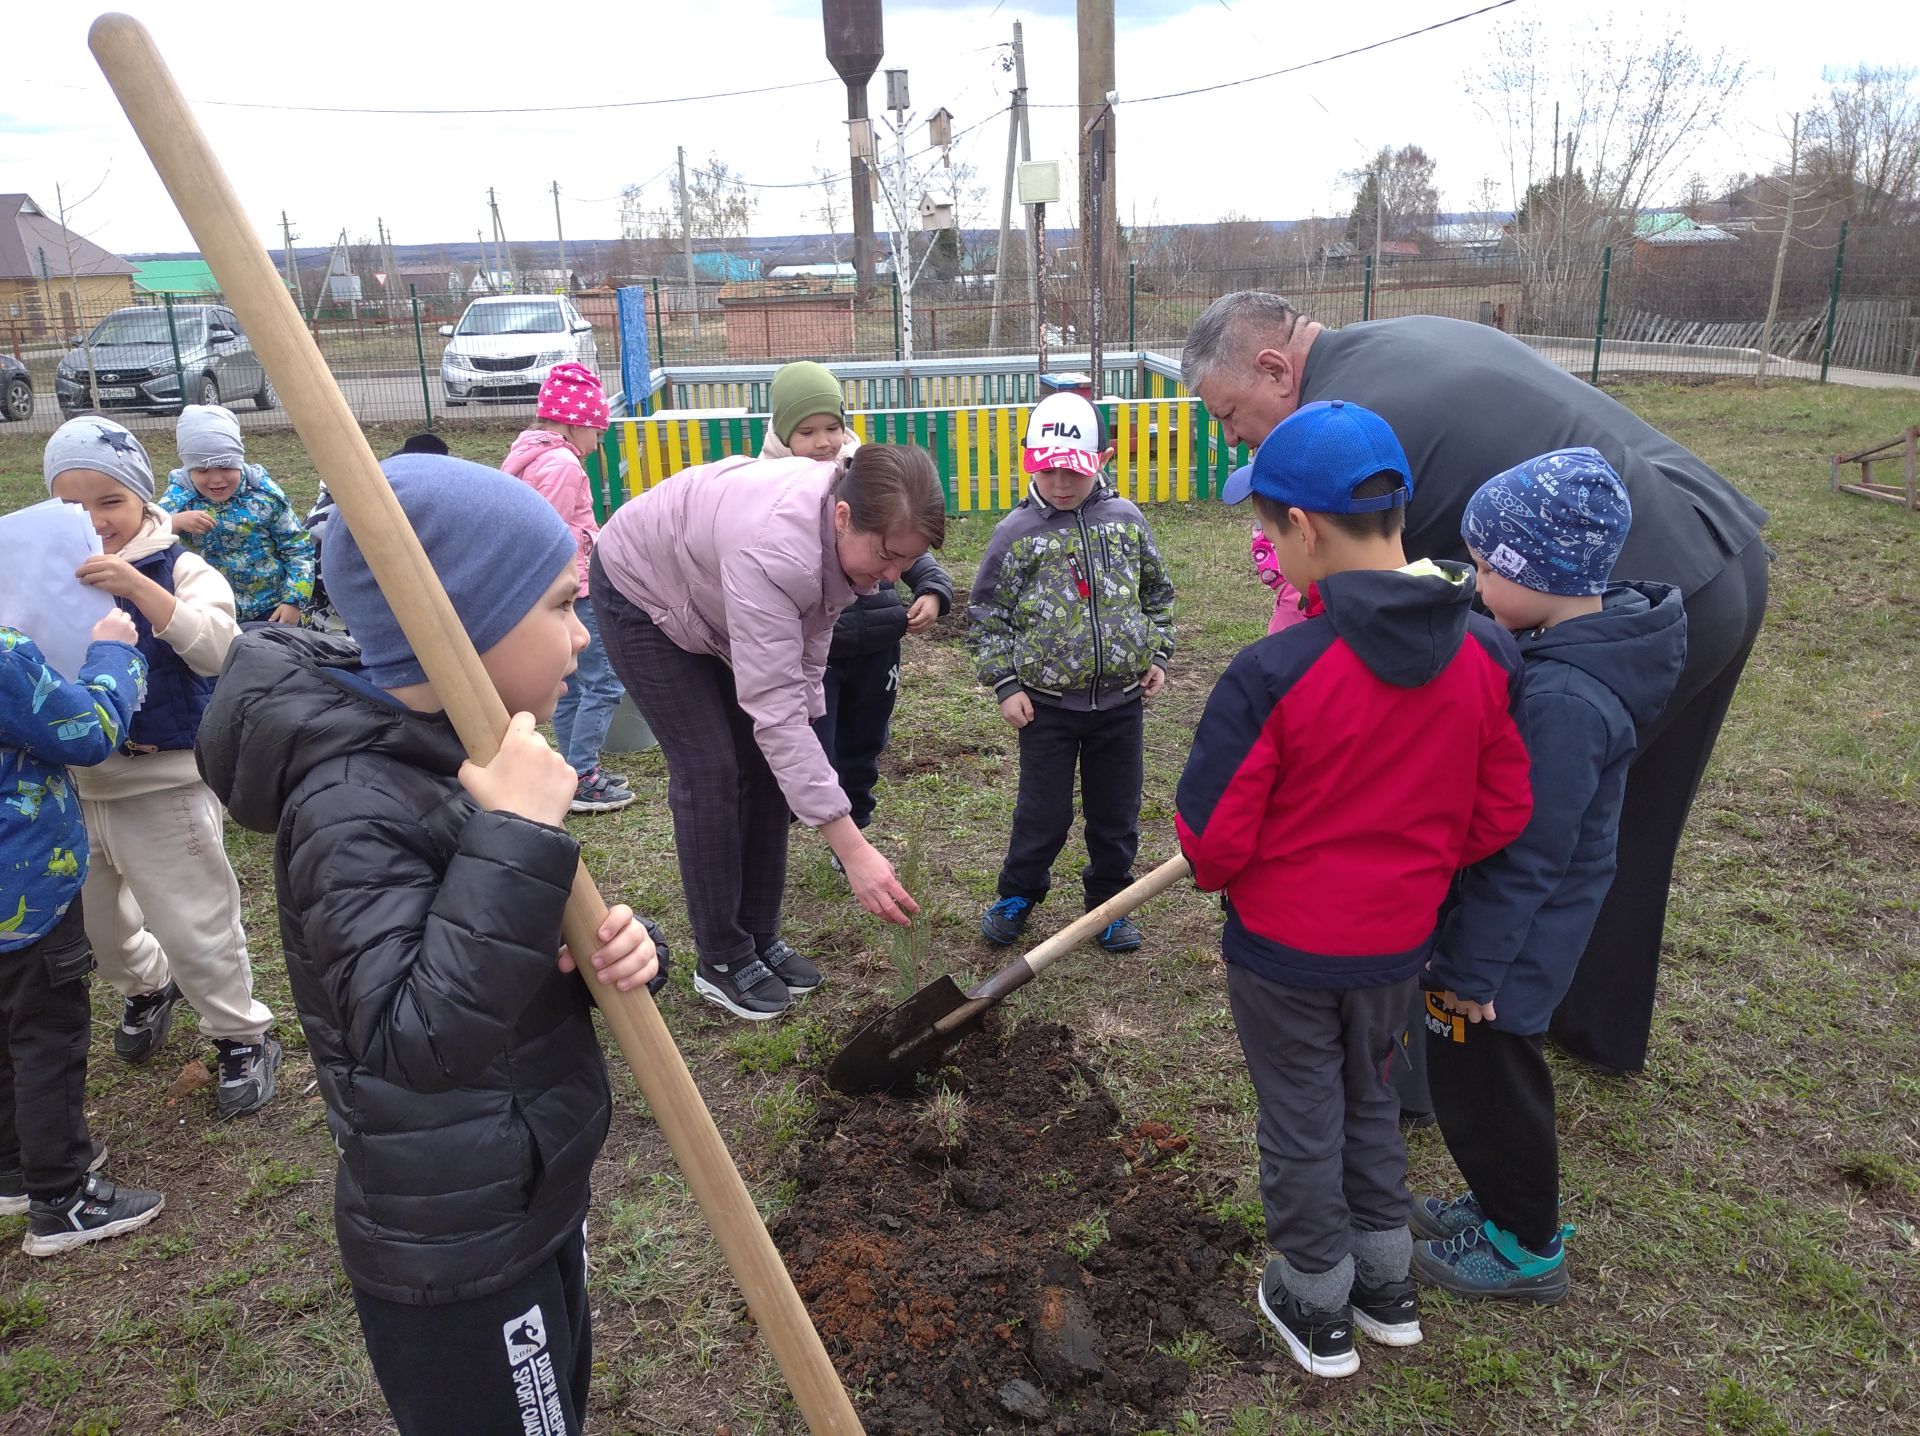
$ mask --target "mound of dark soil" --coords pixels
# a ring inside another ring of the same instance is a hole
[[[828,1098],[812,1139],[797,1146],[793,1172],[801,1192],[773,1233],[869,1432],[921,1436],[1029,1429],[1066,1433],[1134,1431],[1177,1408],[1191,1371],[1175,1354],[1221,1347],[1241,1358],[1258,1358],[1257,1318],[1249,1306],[1258,1245],[1245,1227],[1207,1214],[1179,1159],[1188,1139],[1153,1121],[1127,1125],[1094,1071],[1075,1057],[1068,1028],[1029,1022],[1005,1035],[992,1024],[958,1048],[929,1091],[914,1097]]]

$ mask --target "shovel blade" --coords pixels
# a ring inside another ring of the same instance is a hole
[[[884,1090],[902,1085],[941,1056],[977,1026],[985,1011],[947,1033],[937,1031],[934,1024],[969,1000],[950,976],[942,976],[900,1005],[863,1026],[847,1042],[826,1071],[827,1082],[836,1090],[854,1095]]]

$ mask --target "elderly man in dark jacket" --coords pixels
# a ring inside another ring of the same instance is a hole
[[[1537,455],[1585,445],[1599,451],[1623,479],[1635,515],[1615,577],[1674,584],[1681,592],[1688,620],[1688,659],[1664,714],[1641,731],[1620,814],[1618,874],[1551,1033],[1565,1048],[1601,1069],[1632,1072],[1645,1064],[1668,891],[1681,831],[1765,611],[1768,553],[1759,533],[1767,514],[1693,454],[1602,392],[1575,378],[1512,337],[1484,325],[1425,315],[1328,329],[1274,295],[1245,290],[1219,299],[1193,324],[1183,352],[1184,378],[1234,443],[1256,444],[1301,403],[1339,398],[1361,404],[1387,418],[1407,452],[1416,481],[1405,537],[1408,554],[1438,559],[1464,558],[1459,524],[1468,499],[1486,480]]]

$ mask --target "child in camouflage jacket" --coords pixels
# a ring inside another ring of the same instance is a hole
[[[982,936],[1001,945],[1013,943],[1050,887],[1050,870],[1072,826],[1074,765],[1079,764],[1090,861],[1083,873],[1084,903],[1089,911],[1131,884],[1143,774],[1143,702],[1165,684],[1173,641],[1173,588],[1144,516],[1105,483],[1101,473],[1110,455],[1094,405],[1078,394],[1062,393],[1040,403],[1029,418],[1022,467],[1032,478],[1029,494],[996,528],[975,578],[968,614],[980,681],[993,690],[1004,717],[1020,734],[1020,779],[1010,844],[998,883],[999,898],[981,919]],[[1109,924],[1098,939],[1110,952],[1136,949],[1143,939],[1124,916]]]

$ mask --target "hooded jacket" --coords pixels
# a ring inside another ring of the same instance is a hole
[[[810,724],[825,712],[823,677],[835,622],[857,595],[839,561],[833,511],[837,464],[801,459],[767,460],[735,457],[679,472],[624,504],[603,528],[596,554],[608,581],[655,623],[664,636],[689,653],[716,656],[731,666],[739,705],[753,721],[756,740],[795,816],[815,828],[848,814],[851,806]]]
[[[1398,571],[1354,570],[1331,575],[1309,591],[1306,620],[1241,651],[1210,694],[1177,793],[1177,830],[1199,887],[1227,894],[1224,957],[1285,985],[1329,990],[1391,985],[1420,971],[1429,953],[1439,909],[1457,870],[1498,850],[1523,830],[1531,807],[1520,713],[1521,665],[1512,637],[1470,607],[1475,586],[1465,565],[1420,562]]]
[[[588,596],[588,563],[599,532],[589,481],[579,451],[561,435],[540,429],[527,429],[516,438],[502,467],[502,471],[529,484],[552,506],[576,537],[579,580],[578,597]]]
[[[1662,583],[1614,585],[1605,592],[1602,609],[1517,638],[1524,665],[1524,711],[1532,762],[1533,814],[1524,831],[1511,844],[1467,871],[1436,947],[1427,986],[1497,1006],[1493,1027],[1525,1035],[1541,1034],[1570,983],[1614,874],[1618,827],[1628,767],[1637,749],[1637,730],[1658,717],[1675,685],[1686,656],[1686,617],[1678,589]]]
[[[171,471],[168,487],[157,502],[168,514],[196,511],[212,514],[216,527],[204,534],[179,534],[182,545],[205,559],[227,579],[234,592],[237,616],[242,621],[264,621],[279,604],[305,607],[313,596],[316,552],[313,540],[294,512],[289,500],[261,464],[245,463],[237,490],[218,504],[197,493],[185,468]]]
[[[147,664],[133,646],[99,640],[89,645],[76,682],[67,680],[49,666],[39,648],[23,633],[0,624],[0,955],[46,937],[79,894],[87,873],[89,845],[79,803],[71,790],[67,766],[89,766],[116,752],[144,692]]]
[[[1022,688],[1037,700],[1068,709],[1095,710],[1136,700],[1149,667],[1169,668],[1174,636],[1174,589],[1145,518],[1137,507],[1099,478],[1076,510],[1053,508],[1031,484],[1026,498],[996,526],[976,574],[969,607],[969,639],[977,659],[979,679],[1001,703]]]
[[[385,1300],[422,1306],[469,1300],[511,1284],[578,1234],[589,1196],[588,1176],[609,1124],[610,1092],[583,982],[557,969],[561,917],[576,867],[579,846],[564,830],[476,807],[456,779],[464,751],[447,718],[404,709],[360,677],[352,643],[301,629],[266,628],[236,643],[204,726],[199,758],[208,783],[240,825],[275,836],[274,871],[281,938],[294,997],[340,1157],[334,1217],[344,1266],[355,1287]]]

